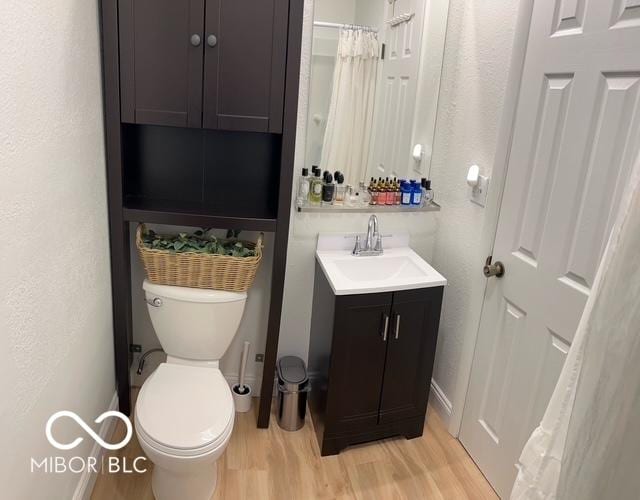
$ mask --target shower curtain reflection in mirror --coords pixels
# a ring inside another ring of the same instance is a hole
[[[356,29],[340,29],[329,110],[322,148],[320,169],[332,171],[339,170],[344,173],[347,184],[356,185],[366,177],[369,156],[375,100],[377,73],[380,50],[377,33]]]

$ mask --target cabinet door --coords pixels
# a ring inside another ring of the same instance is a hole
[[[203,73],[202,62],[204,46],[204,0],[119,0],[120,65],[121,77],[121,121],[129,123],[148,124],[198,128],[202,126],[202,89]]]
[[[283,106],[287,40],[289,0],[206,0],[206,8],[204,106],[203,122],[205,128],[276,133],[282,133]]]
[[[330,373],[329,380],[330,389],[327,404],[327,413],[332,416],[332,429],[342,432],[357,432],[377,425],[386,352],[388,340],[385,340],[385,328],[389,334],[392,293],[337,297]]]
[[[433,367],[440,315],[443,287],[425,289],[395,292],[393,298],[390,332],[380,410],[380,424],[408,418],[425,416]]]

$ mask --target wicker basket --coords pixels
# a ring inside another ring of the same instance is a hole
[[[147,277],[151,282],[156,284],[228,291],[235,292],[246,292],[252,285],[262,257],[262,245],[263,234],[261,233],[256,243],[241,241],[248,249],[255,249],[256,256],[252,257],[238,257],[190,252],[174,253],[166,250],[152,249],[145,246],[142,239],[145,228],[144,224],[140,224],[137,229],[136,236],[136,245],[141,259],[145,268]]]

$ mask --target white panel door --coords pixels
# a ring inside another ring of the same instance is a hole
[[[418,79],[426,0],[396,0],[392,3],[385,1],[385,10],[383,30],[383,38],[385,45],[385,55],[382,64],[382,75],[377,99],[373,151],[373,169],[369,169],[371,175],[403,177],[408,171],[411,159],[411,143],[416,105]],[[401,15],[411,15],[409,20],[397,23],[389,22]]]
[[[558,377],[591,288],[617,209],[619,200],[640,144],[640,0],[535,0],[509,163],[493,255],[495,260],[505,263],[505,277],[489,279],[464,415],[460,439],[498,493],[507,498],[516,475],[515,463],[530,433],[540,421]]]

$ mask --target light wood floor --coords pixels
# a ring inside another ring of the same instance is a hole
[[[447,433],[437,413],[429,409],[425,432],[422,437],[410,441],[400,438],[348,448],[337,456],[320,457],[316,439],[309,416],[303,430],[291,433],[281,430],[273,417],[269,430],[256,429],[255,403],[253,411],[238,415],[230,442],[225,453],[218,463],[218,484],[213,500],[257,499],[261,500],[364,499],[497,499],[496,495],[459,442]],[[103,474],[98,477],[91,500],[153,500],[151,488],[151,461],[146,461],[150,468],[146,474]],[[125,448],[113,453],[133,459],[143,453],[135,437]],[[124,425],[116,429],[113,441],[124,436]]]

